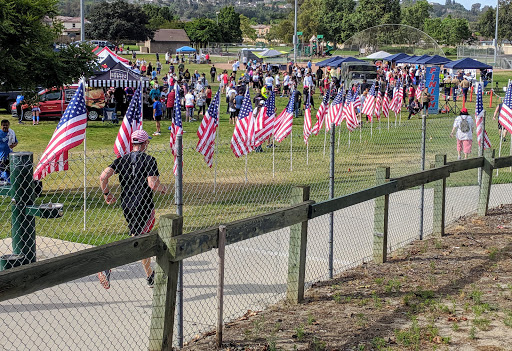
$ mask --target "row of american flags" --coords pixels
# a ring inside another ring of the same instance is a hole
[[[316,114],[316,123],[312,125],[311,104],[311,96],[306,96],[303,131],[304,142],[307,144],[311,135],[317,135],[324,126],[328,132],[332,125],[338,126],[345,120],[348,131],[352,131],[359,126],[356,110],[359,109],[372,123],[374,115],[378,120],[382,116],[389,118],[390,111],[399,114],[403,101],[403,85],[399,82],[393,89],[392,97],[387,93],[389,86],[381,93],[373,83],[363,103],[357,86],[345,93],[340,88],[329,105],[330,93],[326,92]],[[230,145],[235,156],[240,157],[251,152],[273,137],[274,141],[281,142],[291,134],[296,102],[296,91],[292,92],[287,105],[280,114],[276,115],[275,95],[273,91],[260,109],[253,110],[250,96],[250,92],[247,87],[236,123]],[[82,81],[59,122],[49,143],[42,155],[33,175],[34,179],[40,180],[52,172],[68,170],[68,151],[84,142],[87,122],[87,112],[85,103],[83,82]],[[220,88],[205,114],[197,132],[198,140],[196,151],[203,155],[207,166],[212,167],[215,148],[216,135],[219,123]],[[120,128],[114,144],[114,153],[120,157],[130,152],[132,148],[130,135],[136,130],[142,129],[142,94],[140,85],[134,94]],[[176,161],[177,157],[176,142],[177,136],[183,134],[179,91],[179,87],[175,86],[176,95],[174,109],[174,116],[170,130],[170,146],[174,159],[173,171],[176,175]],[[490,148],[491,144],[487,133],[483,128],[483,92],[482,83],[477,86],[477,95],[475,113],[478,144],[484,139],[484,148]],[[507,91],[499,116],[499,123],[512,134],[512,81],[509,81]]]

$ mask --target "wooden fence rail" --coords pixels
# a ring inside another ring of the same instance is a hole
[[[389,201],[389,194],[434,182],[434,213],[433,234],[443,236],[444,230],[446,187],[446,179],[452,173],[478,168],[482,168],[482,181],[479,198],[478,213],[483,216],[487,213],[493,169],[512,166],[512,157],[494,158],[494,151],[486,150],[483,157],[446,163],[446,155],[437,155],[435,168],[396,178],[390,178],[389,168],[378,168],[377,173],[377,186],[358,192],[318,203],[309,200],[309,187],[301,187],[294,190],[291,206],[259,215],[224,224],[225,246],[291,226],[287,292],[287,299],[295,304],[303,299],[306,256],[307,232],[308,220],[375,198],[374,239],[374,258],[376,262],[386,262]],[[183,219],[175,215],[165,215],[160,218],[159,229],[143,236],[123,240],[0,272],[0,301],[4,301],[93,274],[100,271],[134,262],[147,257],[156,256],[157,263],[149,346],[149,350],[171,350],[172,342],[178,263],[184,259],[207,252],[219,246],[219,226],[188,233],[182,235]]]

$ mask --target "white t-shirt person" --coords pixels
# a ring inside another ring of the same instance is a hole
[[[194,95],[192,93],[188,92],[185,96],[185,106],[188,107],[194,107]]]
[[[454,129],[456,129],[456,133],[455,136],[457,140],[472,140],[473,121],[471,116],[469,115],[460,115],[455,118],[455,120],[453,126]],[[463,119],[465,119],[468,123],[469,127],[469,131],[465,132],[462,131],[461,126]]]
[[[265,85],[268,86],[272,86],[273,84],[274,79],[270,76],[266,76],[265,79]]]

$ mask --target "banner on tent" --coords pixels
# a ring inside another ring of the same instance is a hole
[[[428,107],[428,114],[439,114],[439,85],[440,67],[438,66],[426,67],[426,84],[429,93],[431,97],[430,98],[431,100]]]
[[[112,69],[111,71],[110,69],[110,79],[115,80],[128,80],[128,73],[125,71],[120,70],[116,69]]]

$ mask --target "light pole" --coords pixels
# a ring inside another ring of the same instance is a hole
[[[218,20],[218,16],[220,12],[217,11],[216,14],[216,20],[217,26],[219,24]]]
[[[296,54],[297,48],[297,0],[295,0],[294,15],[294,29],[293,40],[294,52],[294,64],[296,64],[296,60],[297,56]]]
[[[496,7],[496,15],[495,34],[495,39],[494,47],[495,45],[494,60],[494,64],[496,65],[497,58],[498,42],[498,22],[499,4],[499,0],[497,0]]]
[[[80,9],[81,27],[81,32],[80,39],[82,42],[85,41],[85,25],[84,27],[85,22],[84,13],[85,11],[84,0],[80,0]]]

